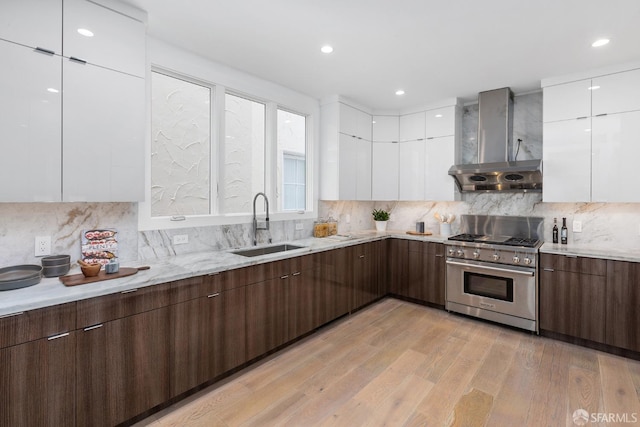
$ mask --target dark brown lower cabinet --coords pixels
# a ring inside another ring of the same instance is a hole
[[[2,402],[0,406],[0,426],[75,426],[75,363],[76,332],[72,332],[37,340],[0,349],[0,393]]]
[[[378,247],[375,242],[352,246],[346,249],[347,251],[352,270],[351,275],[353,294],[353,309],[359,308],[375,300],[379,296],[378,283],[378,270],[379,256]]]
[[[284,276],[248,285],[246,291],[246,297],[247,359],[251,360],[287,342],[288,329],[287,306],[289,278]]]
[[[445,254],[445,245],[441,243],[427,242],[424,259],[425,273],[425,292],[423,296],[424,301],[440,306],[445,306],[445,273],[446,269]]]
[[[408,284],[408,261],[409,241],[401,239],[389,239],[387,241],[388,283],[388,291],[392,294],[401,296],[407,294]]]
[[[633,351],[640,352],[640,263],[616,261],[607,261],[606,325],[606,344]]]
[[[396,243],[396,254],[391,254],[392,260],[391,267],[395,276],[393,281],[398,282],[395,287],[395,294],[444,307],[445,287],[445,268],[444,245],[440,243],[417,241],[408,241],[401,245]],[[406,267],[406,271],[401,270]]]
[[[287,317],[288,329],[288,340],[294,339],[311,331],[320,325],[318,322],[318,313],[315,306],[316,298],[316,279],[314,259],[316,255],[308,255],[292,260],[292,271],[289,277],[288,288],[288,313]]]
[[[541,254],[540,261],[541,266],[539,299],[540,315],[540,329],[601,343],[604,343],[605,333],[606,261],[576,257],[568,257],[561,255]],[[580,271],[588,271],[594,274],[585,274]]]
[[[169,306],[88,327],[78,331],[76,361],[77,419],[78,425],[105,426],[112,426],[134,417],[168,400],[170,396],[169,362],[170,338],[170,311]]]

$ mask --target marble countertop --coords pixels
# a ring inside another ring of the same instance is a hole
[[[564,244],[550,243],[546,242],[540,249],[540,253],[545,253],[561,255],[579,256],[584,257],[605,259],[621,261],[640,262],[640,248],[621,248],[617,246],[586,244]]]
[[[58,278],[44,278],[36,285],[25,288],[0,292],[0,316],[66,303],[182,279],[254,265],[368,242],[393,237],[414,240],[438,242],[445,242],[447,237],[437,236],[419,236],[409,235],[402,231],[390,230],[386,232],[364,231],[351,233],[347,236],[338,235],[325,238],[308,238],[288,242],[305,247],[295,250],[253,257],[246,257],[232,253],[238,249],[204,252],[181,255],[145,262],[122,263],[121,267],[137,267],[148,264],[151,268],[126,277],[96,282],[84,285],[69,287],[63,285]],[[76,274],[81,273],[77,267],[68,274]]]

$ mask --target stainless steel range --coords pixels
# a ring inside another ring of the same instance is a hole
[[[446,275],[446,309],[452,311],[493,321],[528,330],[538,333],[538,250],[542,243],[543,229],[543,218],[536,217],[461,215],[461,234],[449,237],[447,244]]]

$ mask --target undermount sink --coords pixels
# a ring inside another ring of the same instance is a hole
[[[300,246],[289,244],[282,244],[271,246],[258,248],[246,249],[231,252],[242,256],[248,257],[252,257],[270,254],[288,251],[305,248],[304,246]]]

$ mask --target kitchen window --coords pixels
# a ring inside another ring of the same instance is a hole
[[[305,116],[278,108],[277,115],[278,135],[277,133],[278,160],[279,206],[285,211],[304,211],[306,207],[306,136],[307,132]]]
[[[283,107],[272,101],[154,67],[151,73],[151,127],[150,158],[147,175],[147,199],[139,204],[139,229],[144,230],[245,223],[251,222],[253,196],[259,192],[264,192],[269,196],[272,220],[312,217],[313,210],[310,170],[308,115]],[[258,213],[263,212],[264,206],[261,202],[257,207]]]

